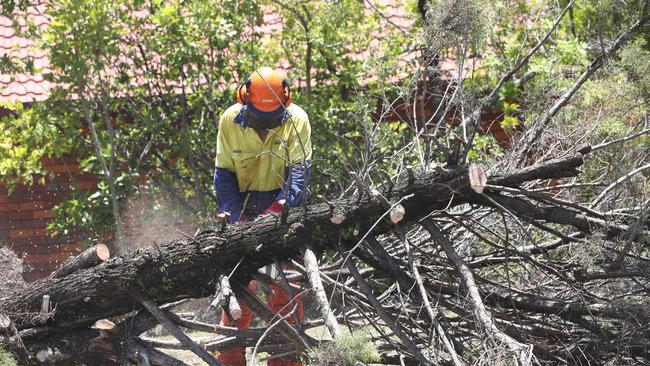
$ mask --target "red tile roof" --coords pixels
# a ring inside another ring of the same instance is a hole
[[[6,56],[14,60],[22,60],[31,59],[37,74],[0,75],[0,102],[30,102],[44,100],[53,86],[50,82],[44,79],[42,74],[50,72],[48,55],[34,47],[34,41],[17,35],[12,21],[5,17],[0,16],[0,57]],[[28,21],[39,27],[47,27],[48,21],[44,13],[46,8],[45,3],[40,3],[29,8],[25,14]],[[26,25],[23,20],[17,24],[17,28],[25,29]]]
[[[0,16],[0,57],[7,55],[12,59],[17,60],[31,59],[36,72],[34,74],[26,73],[14,75],[0,75],[0,103],[11,102],[21,102],[26,103],[45,100],[54,84],[44,79],[43,75],[51,72],[48,55],[36,47],[34,41],[17,35],[12,21],[6,17]],[[395,0],[364,0],[368,12],[375,12],[379,15],[383,28],[401,32],[408,30],[412,26],[414,15],[409,13],[406,9],[403,1]],[[264,16],[264,25],[256,27],[255,31],[269,35],[279,32],[284,24],[281,14],[268,12]],[[48,21],[46,14],[46,2],[41,2],[26,11],[26,18],[35,25],[41,27],[47,27]],[[387,34],[377,34],[372,37],[371,46],[376,44]],[[370,50],[367,50],[354,58],[365,58]],[[285,61],[278,66],[286,69],[290,65]],[[24,29],[25,24],[17,24]],[[412,60],[414,56],[410,55],[408,61]]]

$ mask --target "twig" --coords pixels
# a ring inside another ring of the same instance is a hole
[[[414,356],[422,365],[430,365],[431,363],[421,352],[417,346],[402,330],[398,322],[388,314],[372,291],[369,285],[365,281],[359,272],[356,266],[355,261],[352,256],[347,256],[346,265],[353,276],[360,290],[371,303],[373,307],[379,316]]]
[[[203,349],[190,338],[177,326],[165,314],[156,304],[146,298],[140,292],[134,292],[133,297],[142,304],[144,308],[170,332],[176,339],[210,366],[227,366],[213,357],[210,353]]]
[[[650,169],[650,163],[643,166],[637,168],[629,172],[605,188],[600,194],[600,195],[593,200],[589,207],[596,207],[604,198],[613,189],[622,183],[630,179],[635,175],[647,169]]]
[[[499,330],[493,320],[486,308],[480,295],[479,289],[474,279],[473,273],[460,256],[455,250],[451,241],[442,233],[440,229],[430,218],[422,222],[426,230],[430,233],[432,237],[444,250],[449,260],[456,268],[461,275],[461,279],[467,291],[475,311],[477,320],[482,324],[490,335],[507,345],[510,350],[517,354],[517,357],[521,365],[531,365],[530,351],[531,346],[524,345]]]
[[[447,338],[446,333],[437,319],[436,316],[437,311],[434,311],[429,299],[428,294],[424,286],[423,281],[413,257],[408,240],[400,228],[396,227],[394,230],[398,238],[402,243],[406,249],[408,261],[412,271],[414,279],[417,285],[424,306],[428,313],[432,323],[436,330],[438,336],[449,353],[452,359],[453,364],[457,366],[465,365],[460,359],[449,339]]]
[[[239,284],[234,284],[236,296],[247,305],[249,309],[266,321],[272,323],[277,315],[271,309],[246,287]],[[281,320],[277,326],[279,332],[298,346],[304,349],[309,349],[309,344],[298,331],[285,320]]]
[[[296,302],[293,307],[291,311],[284,315],[279,317],[276,321],[269,325],[269,326],[259,338],[256,343],[254,347],[250,357],[248,363],[252,365],[256,363],[254,361],[259,347],[268,334],[277,326],[281,323],[285,321],[294,314],[299,304]]]
[[[591,64],[575,82],[570,89],[557,99],[550,109],[540,116],[533,124],[527,139],[519,143],[521,147],[517,152],[521,155],[518,158],[521,163],[526,157],[526,149],[530,149],[540,137],[546,126],[552,119],[571,99],[588,79],[598,70],[603,66],[606,60],[631,38],[633,34],[650,20],[650,16],[645,12],[647,9],[647,2],[643,16],[629,28],[621,34],[617,38],[606,50],[593,60]]]
[[[650,133],[650,129],[645,129],[643,130],[638,132],[634,134],[618,139],[602,143],[591,147],[591,152],[605,148],[609,146],[627,141],[628,141],[633,139],[644,135]]]

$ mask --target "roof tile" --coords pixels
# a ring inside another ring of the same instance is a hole
[[[45,79],[40,73],[52,72],[48,57],[45,52],[36,48],[33,41],[16,35],[11,20],[5,17],[0,16],[0,56],[8,55],[12,58],[23,60],[31,59],[37,71],[36,75],[28,74],[17,74],[12,77],[7,75],[0,75],[0,101],[11,101],[32,102],[46,99],[49,92],[55,85]],[[392,0],[365,0],[367,12],[373,12],[372,7],[379,9],[382,13],[378,20],[388,29],[393,29],[397,26],[402,29],[408,29],[413,23],[413,19],[408,13],[402,1]],[[281,31],[284,21],[281,14],[266,11],[264,15],[264,24],[255,28],[257,31],[268,35],[276,34]],[[47,6],[43,0],[26,11],[27,16],[32,23],[42,28],[47,27],[48,20],[45,14]],[[358,59],[367,57],[373,44],[376,44],[377,40],[371,40],[370,48],[353,57]],[[277,66],[288,71],[289,65],[288,60],[282,60]],[[19,18],[18,22],[19,26],[25,26],[25,20]],[[142,81],[142,77],[134,74],[134,79]],[[385,37],[385,32],[378,36]]]

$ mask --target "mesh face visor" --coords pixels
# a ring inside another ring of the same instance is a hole
[[[243,116],[246,122],[246,125],[256,130],[262,130],[273,129],[281,125],[284,121],[287,114],[285,112],[278,117],[269,118],[256,116],[250,109],[246,109]]]

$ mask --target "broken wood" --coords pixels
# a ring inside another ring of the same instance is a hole
[[[208,352],[206,351],[197,344],[175,325],[155,303],[136,292],[133,295],[153,317],[157,320],[180,342],[209,365],[212,366],[226,366],[215,358]]]
[[[228,224],[230,223],[231,215],[229,212],[221,212],[216,215],[217,221],[219,224],[219,230],[222,232],[226,230]]]
[[[0,333],[5,331],[10,328],[11,324],[11,321],[9,317],[5,315],[0,313]]]
[[[228,276],[224,275],[220,275],[219,278],[215,297],[209,306],[213,309],[222,308],[232,319],[236,320],[241,319],[242,311],[238,302],[232,290]]]
[[[81,269],[90,268],[108,260],[110,257],[110,253],[108,247],[104,244],[97,244],[87,249],[78,255],[67,260],[54,272],[49,276],[52,278],[60,278],[68,275]]]
[[[319,310],[327,328],[334,339],[338,338],[341,333],[336,319],[331,308],[321,280],[317,258],[311,244],[307,243],[304,247],[304,253],[303,260],[306,270],[309,283],[316,299]]]
[[[42,296],[42,298],[41,305],[39,314],[34,318],[34,322],[38,324],[42,325],[46,324],[50,316],[50,295],[46,294]]]

